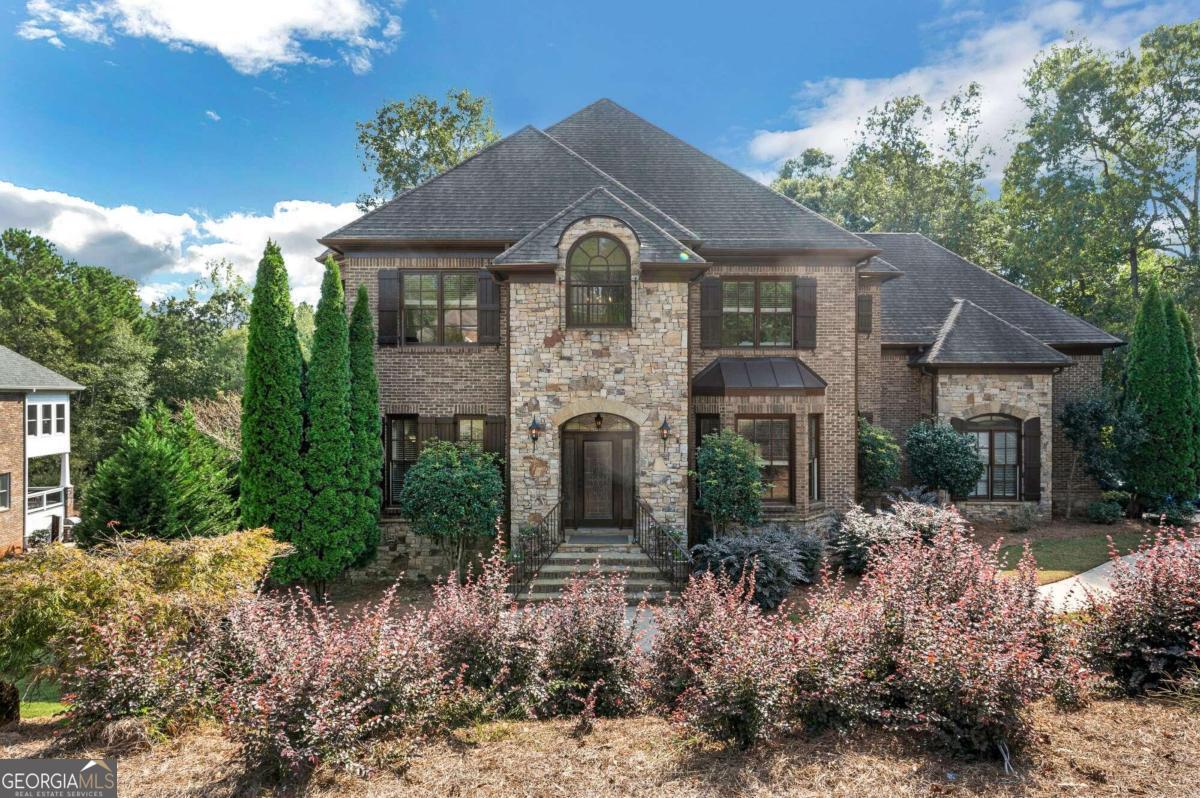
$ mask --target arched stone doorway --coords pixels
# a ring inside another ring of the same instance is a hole
[[[598,412],[571,417],[561,425],[562,501],[563,526],[572,528],[591,527],[628,528],[633,526],[637,468],[637,426],[625,417],[609,413]]]

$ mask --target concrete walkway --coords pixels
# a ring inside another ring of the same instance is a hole
[[[1089,604],[1088,591],[1097,596],[1101,596],[1109,592],[1113,574],[1113,560],[1090,570],[1066,579],[1039,587],[1039,592],[1048,599],[1056,612],[1069,612],[1081,609]],[[1119,558],[1129,564],[1140,555],[1130,554]]]

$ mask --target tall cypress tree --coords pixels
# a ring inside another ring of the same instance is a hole
[[[292,541],[298,533],[302,511],[307,501],[300,462],[303,424],[301,387],[302,362],[294,325],[286,268],[278,245],[269,240],[258,268],[250,312],[242,406],[242,452],[240,468],[240,504],[242,524],[245,528],[270,527],[281,541]]]
[[[1190,316],[1182,306],[1177,306],[1177,312],[1186,352],[1185,356],[1188,374],[1186,382],[1186,393],[1191,421],[1191,444],[1193,455],[1192,467],[1194,479],[1193,492],[1200,484],[1200,363],[1197,359],[1197,349],[1193,324]]]
[[[362,542],[354,524],[355,510],[360,506],[351,487],[350,373],[348,327],[338,265],[330,259],[326,263],[316,321],[312,351],[306,372],[305,401],[307,420],[302,466],[309,502],[303,516],[299,534],[291,541],[296,551],[277,566],[278,575],[287,580],[304,580],[318,594],[323,593],[326,583],[343,572],[360,555]]]
[[[352,443],[351,483],[360,503],[356,526],[360,531],[363,549],[357,561],[361,566],[375,558],[379,541],[379,518],[382,496],[380,481],[383,467],[378,381],[374,361],[375,338],[366,285],[359,285],[350,321],[349,341],[351,380],[350,412]]]
[[[1173,303],[1163,301],[1158,285],[1152,282],[1147,289],[1136,319],[1127,364],[1125,400],[1135,402],[1141,411],[1147,434],[1146,442],[1137,448],[1131,459],[1130,475],[1136,491],[1144,498],[1190,497],[1194,479],[1192,470],[1191,421],[1187,416],[1188,370],[1186,362],[1186,345],[1178,315]]]

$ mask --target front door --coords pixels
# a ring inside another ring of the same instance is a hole
[[[563,515],[567,525],[575,527],[618,527],[631,525],[633,510],[633,435],[626,433],[598,432],[565,432],[563,436]]]

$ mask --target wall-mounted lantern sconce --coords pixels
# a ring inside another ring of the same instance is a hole
[[[669,423],[668,419],[664,417],[662,423],[658,429],[663,445],[665,451],[667,443],[672,431],[671,425]]]
[[[536,449],[536,444],[545,428],[535,415],[528,428],[532,444]]]

